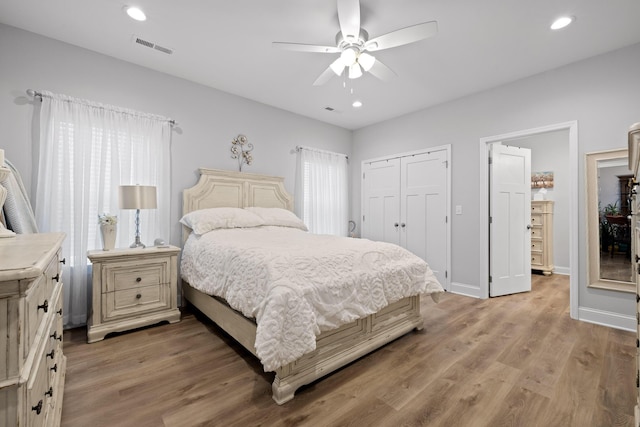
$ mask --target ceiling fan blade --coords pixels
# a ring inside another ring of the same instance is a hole
[[[343,38],[346,40],[351,37],[356,40],[358,40],[360,32],[360,7],[359,0],[337,0],[338,20],[339,18],[340,27]]]
[[[339,53],[341,50],[334,46],[326,46],[306,44],[297,43],[281,42],[272,42],[273,47],[285,50],[306,52],[321,53]]]
[[[373,65],[368,72],[379,79],[383,81],[387,81],[391,80],[397,76],[397,74],[384,64],[378,60],[376,60]]]
[[[365,50],[372,51],[376,51],[395,47],[416,42],[433,36],[437,34],[438,30],[437,21],[430,21],[400,29],[375,38],[368,41],[365,45]]]
[[[330,65],[318,78],[314,81],[313,86],[319,86],[323,85],[327,82],[334,76],[336,75],[334,71]]]

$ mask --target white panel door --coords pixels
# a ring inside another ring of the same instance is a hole
[[[400,220],[400,158],[390,159],[363,164],[363,207],[362,236],[372,240],[400,244],[399,224]]]
[[[447,152],[443,150],[433,152],[409,156],[401,158],[401,210],[400,245],[404,247],[427,262],[442,285],[448,282],[446,276],[448,251],[447,244]]]
[[[528,291],[531,291],[531,235],[530,231],[531,211],[531,149],[494,144],[491,148],[490,183],[490,297]]]

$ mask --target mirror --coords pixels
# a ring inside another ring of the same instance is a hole
[[[587,217],[589,260],[589,287],[631,292],[635,292],[635,276],[631,259],[632,252],[631,196],[629,183],[634,176],[628,167],[628,149],[621,149],[586,154],[587,190]]]

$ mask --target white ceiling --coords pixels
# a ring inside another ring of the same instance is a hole
[[[343,88],[344,77],[335,77],[324,86],[315,87],[311,84],[337,56],[332,54],[292,52],[271,48],[272,40],[333,46],[339,28],[336,1],[329,0],[130,0],[147,12],[148,20],[142,23],[131,20],[122,10],[126,0],[0,0],[0,22],[222,90],[234,94],[349,129],[355,129],[464,96],[605,52],[640,42],[640,0],[361,0],[361,24],[372,38],[400,28],[431,20],[438,20],[439,34],[433,38],[393,49],[376,52],[375,56],[396,72],[399,77],[390,82],[382,82],[370,75],[347,82],[347,89]],[[554,32],[548,29],[553,19],[564,14],[574,15],[578,20],[568,28]],[[175,50],[171,56],[131,42],[134,35]],[[365,105],[357,110],[350,106],[356,98]]]

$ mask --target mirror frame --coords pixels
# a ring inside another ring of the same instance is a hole
[[[628,158],[628,149],[620,149],[588,153],[586,155],[586,205],[588,260],[588,287],[634,293],[636,292],[636,283],[605,279],[600,278],[600,234],[598,200],[598,161],[603,160],[611,160],[624,158]]]

